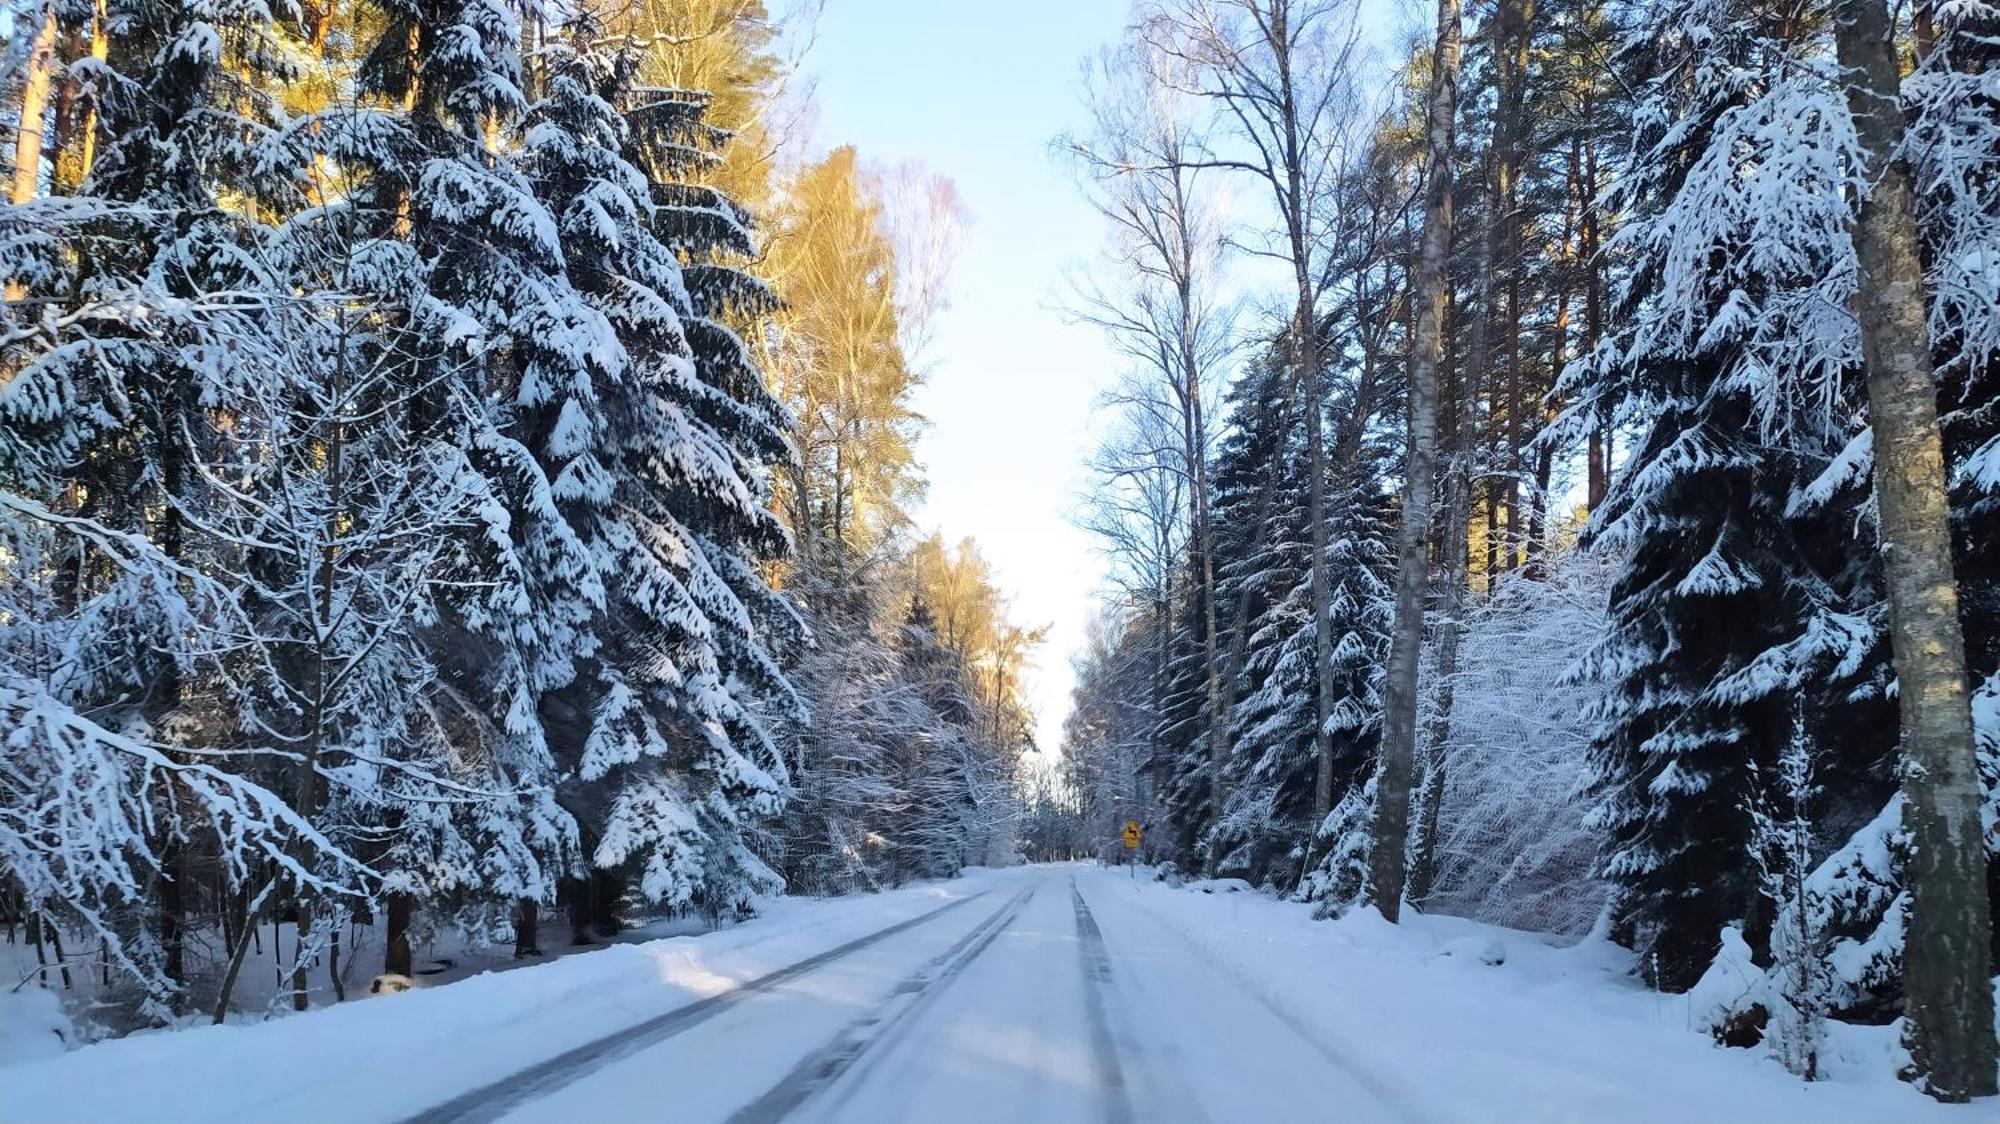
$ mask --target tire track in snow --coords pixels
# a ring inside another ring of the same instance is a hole
[[[977,959],[1017,917],[1038,887],[1031,886],[1007,902],[958,941],[899,982],[879,1007],[850,1023],[759,1098],[730,1116],[731,1124],[767,1124],[787,1118],[836,1085],[873,1048],[889,1040],[931,1003]]]
[[[607,1065],[682,1033],[747,999],[986,896],[991,891],[981,891],[848,941],[841,945],[574,1048],[538,1064],[464,1094],[407,1118],[402,1124],[453,1124],[495,1121],[529,1101],[545,1096]]]
[[[1425,1124],[1434,1119],[1411,1093],[1386,1083],[1342,1050],[1330,1044],[1296,1011],[1239,968],[1219,957],[1192,936],[1190,932],[1142,902],[1135,895],[1122,899],[1127,906],[1151,919],[1158,930],[1170,933],[1195,954],[1196,958],[1264,1009],[1340,1072],[1345,1074],[1386,1109],[1405,1120]]]
[[[1084,982],[1084,996],[1095,1063],[1100,1076],[1101,1112],[1108,1124],[1131,1124],[1133,1115],[1110,1025],[1107,1001],[1112,982],[1110,958],[1100,930],[1072,875],[1070,886],[1076,921]]]

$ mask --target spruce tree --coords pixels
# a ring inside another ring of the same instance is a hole
[[[1851,251],[1844,236],[1849,151],[1839,141],[1844,116],[1829,102],[1824,59],[1782,37],[1778,14],[1755,7],[1665,4],[1630,31],[1623,58],[1648,76],[1622,201],[1633,213],[1614,244],[1633,261],[1622,296],[1623,320],[1565,379],[1575,418],[1614,419],[1642,434],[1590,525],[1589,541],[1626,559],[1611,596],[1612,633],[1588,664],[1612,689],[1594,713],[1598,800],[1592,821],[1608,838],[1603,870],[1614,883],[1614,934],[1640,948],[1645,971],[1659,986],[1684,988],[1700,975],[1726,922],[1747,917],[1756,944],[1765,924],[1743,865],[1747,770],[1768,769],[1789,736],[1788,699],[1803,691],[1829,719],[1882,696],[1864,657],[1881,638],[1867,611],[1869,576],[1845,548],[1843,512],[1813,503],[1813,483],[1838,467],[1850,415],[1798,408],[1793,386],[1811,385],[1838,402],[1852,351],[1840,324],[1824,317]],[[1813,730],[1843,788],[1882,787],[1888,761],[1865,721],[1849,724],[1849,751]]]
[[[356,867],[329,837],[306,828],[296,795],[317,783],[316,763],[287,767],[286,715],[265,711],[271,685],[284,682],[284,638],[265,630],[234,509],[239,498],[270,502],[257,453],[286,421],[264,410],[313,373],[293,360],[291,330],[307,324],[259,226],[239,203],[283,188],[265,157],[281,113],[267,90],[289,74],[270,12],[257,4],[114,6],[118,44],[93,72],[106,145],[72,195],[40,199],[9,209],[2,271],[23,298],[20,330],[9,334],[0,394],[0,476],[6,480],[12,557],[46,562],[22,571],[24,589],[47,580],[32,610],[10,613],[15,630],[38,631],[64,658],[37,671],[9,662],[9,687],[48,740],[35,746],[68,757],[104,782],[93,806],[108,814],[102,825],[134,867],[121,875],[112,861],[66,872],[66,898],[101,935],[116,938],[120,963],[146,987],[145,1012],[159,1016],[183,1005],[193,853],[216,848],[233,889],[268,880],[264,864],[282,855],[296,895],[354,889]],[[144,808],[144,827],[120,841],[114,823]],[[225,769],[205,758],[215,748],[235,750]]]

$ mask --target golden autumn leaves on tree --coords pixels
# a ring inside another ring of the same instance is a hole
[[[844,146],[786,180],[774,213],[765,266],[788,304],[767,325],[761,340],[779,391],[796,413],[797,460],[787,474],[782,499],[806,564],[824,563],[837,581],[905,522],[904,506],[922,490],[912,447],[919,422],[909,400],[919,380],[904,350],[903,324],[897,300],[898,264],[883,205],[858,166],[854,149]]]
[[[1024,628],[1011,622],[990,566],[970,537],[952,547],[940,535],[918,541],[907,561],[916,595],[927,606],[939,639],[949,647],[964,654],[971,672],[974,693],[988,708],[996,739],[1023,743],[1031,734],[1032,716],[1022,697],[1023,677],[1034,651],[1046,639],[1046,628]]]
[[[920,355],[943,298],[944,279],[961,214],[950,183],[908,167],[883,171],[867,167],[852,147],[842,147],[794,170],[773,191],[771,227],[762,266],[787,304],[764,323],[757,342],[778,391],[794,412],[797,458],[778,481],[779,502],[797,539],[797,576],[838,602],[846,588],[872,588],[875,613],[897,618],[913,612],[928,620],[936,640],[963,660],[968,689],[982,709],[986,736],[1000,744],[1024,745],[1033,727],[1023,694],[1028,663],[1044,632],[1011,624],[990,568],[969,538],[950,550],[937,535],[912,542],[910,509],[925,487],[914,446],[923,423],[911,400],[922,381]]]
[[[657,44],[659,49],[649,51],[638,75],[641,82],[666,88],[705,92],[710,98],[709,122],[731,134],[731,143],[704,178],[762,216],[766,212],[781,148],[791,140],[786,134],[793,112],[781,98],[796,60],[784,58],[787,28],[775,22],[763,0],[620,0],[625,4],[611,24],[642,43]],[[811,4],[787,15],[792,23],[808,23],[814,15]]]

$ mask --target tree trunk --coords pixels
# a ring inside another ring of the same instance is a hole
[[[97,95],[83,92],[74,82],[66,83],[58,101],[57,122],[57,147],[52,184],[57,194],[71,194],[79,188],[94,166],[98,126]],[[88,55],[100,64],[107,59],[109,45],[104,26],[106,18],[106,0],[95,0],[88,36]]]
[[[43,9],[36,33],[24,62],[9,202],[18,205],[32,200],[38,191],[42,156],[44,121],[48,105],[49,87],[54,66],[57,25],[55,6],[51,3]],[[9,303],[26,297],[25,286],[8,278],[1,293]],[[4,386],[8,377],[0,373],[0,387]]]
[[[515,924],[516,931],[514,953],[515,960],[543,955],[538,943],[539,910],[537,901],[532,898],[524,898],[519,901]]]
[[[1601,339],[1606,298],[1602,257],[1601,216],[1597,195],[1599,190],[1595,138],[1587,133],[1583,138],[1583,177],[1579,196],[1583,206],[1580,233],[1580,251],[1587,265],[1584,293],[1585,303],[1585,336],[1580,354],[1592,354]],[[1588,437],[1586,496],[1586,510],[1593,513],[1601,506],[1608,492],[1608,477],[1611,454],[1609,433],[1595,426]],[[1594,98],[1586,87],[1583,113],[1589,122],[1594,109]]]
[[[1426,558],[1431,519],[1431,495],[1436,465],[1437,382],[1447,285],[1445,267],[1452,229],[1452,170],[1461,32],[1460,0],[1439,0],[1432,80],[1427,105],[1427,173],[1425,223],[1412,299],[1418,307],[1409,374],[1409,442],[1397,555],[1396,616],[1384,689],[1384,721],[1371,861],[1370,900],[1388,921],[1398,920],[1402,896],[1416,732],[1416,690],[1423,629]]]
[[[1448,622],[1439,635],[1437,701],[1436,710],[1426,732],[1425,770],[1418,792],[1416,830],[1410,844],[1410,867],[1406,881],[1408,900],[1420,908],[1430,895],[1435,880],[1435,855],[1442,801],[1448,779],[1448,752],[1450,721],[1462,629],[1454,622]],[[1466,599],[1461,588],[1449,598],[1454,616],[1463,611]],[[1463,561],[1466,553],[1461,545],[1456,555]]]
[[[1908,873],[1912,902],[1905,945],[1906,1041],[1915,1075],[1933,1098],[1954,1103],[1995,1092],[1995,1033],[1991,983],[1991,920],[1963,637],[1952,561],[1947,494],[1909,169],[1894,155],[1901,144],[1900,78],[1889,16],[1881,0],[1842,0],[1836,11],[1838,61],[1854,77],[1847,93],[1860,141],[1876,179],[1854,229],[1859,275],[1857,299],[1874,442],[1874,478],[1900,707],[1906,822],[1913,844]]]
[[[1445,508],[1427,572],[1434,573],[1444,600],[1445,619],[1436,636],[1434,709],[1422,739],[1423,759],[1412,767],[1416,791],[1415,820],[1407,851],[1410,865],[1405,878],[1405,899],[1420,908],[1428,898],[1434,884],[1436,845],[1442,799],[1448,780],[1448,749],[1462,635],[1458,625],[1469,594],[1471,495],[1469,473],[1460,471],[1469,463],[1476,445],[1475,437],[1467,431],[1477,415],[1478,394],[1473,372],[1452,361],[1456,310],[1448,298],[1443,322],[1446,348],[1438,381],[1441,388],[1450,388],[1452,397],[1443,419],[1441,446],[1454,451],[1454,464],[1444,489]],[[1490,520],[1486,545],[1493,542]]]
[[[47,922],[43,912],[38,910],[34,913],[32,925],[41,986],[48,987],[48,957],[52,953],[60,974],[63,989],[68,990],[73,987],[73,977],[62,948],[60,932],[56,926]]]
[[[169,841],[163,849],[158,885],[158,911],[155,921],[155,932],[161,947],[163,972],[172,991],[167,998],[169,1010],[178,1016],[182,1011],[187,979],[185,964],[186,896],[186,847],[179,842]]]
[[[587,945],[596,943],[592,928],[592,914],[591,897],[593,883],[587,875],[580,878],[565,879],[561,896],[569,919],[573,945]]]
[[[35,911],[28,920],[28,926],[31,942],[35,950],[38,964],[37,975],[39,986],[48,987],[47,956],[43,934],[44,923],[40,911]]]
[[[308,937],[311,927],[311,903],[301,897],[296,906],[297,926],[295,932],[294,953],[291,988],[291,1000],[294,1011],[303,1012],[309,1008],[309,980]]]
[[[47,931],[50,947],[59,967],[64,989],[72,989],[75,983],[63,949],[59,926],[49,925]]]
[[[1549,441],[1536,441],[1534,483],[1527,533],[1525,564],[1527,577],[1539,581],[1545,574],[1543,561],[1550,539],[1549,521],[1555,449]],[[1550,364],[1551,387],[1559,381],[1566,362],[1572,299],[1571,279],[1565,270],[1557,287]],[[1576,189],[1580,181],[1580,144],[1573,139],[1563,221],[1557,243],[1557,259],[1566,264],[1571,260],[1572,238],[1576,223]],[[1562,408],[1559,394],[1552,389],[1543,409],[1542,433],[1560,417]]]
[[[1183,416],[1190,494],[1190,514],[1197,548],[1196,563],[1204,625],[1204,667],[1214,820],[1221,822],[1227,799],[1225,776],[1231,749],[1227,733],[1228,716],[1221,684],[1213,529],[1209,503],[1206,457],[1206,430],[1199,363],[1194,351],[1193,328],[1189,314],[1194,297],[1184,287],[1180,303],[1182,311]]]
[[[341,923],[336,919],[329,919],[328,954],[329,976],[336,1003],[345,1001],[344,982],[341,975],[340,957],[341,939]]]
[[[1524,108],[1529,61],[1530,29],[1535,9],[1534,0],[1503,0],[1498,9],[1497,50],[1507,61],[1502,73],[1496,133],[1499,191],[1496,198],[1496,221],[1500,224],[1502,260],[1506,294],[1506,337],[1505,426],[1506,569],[1520,566],[1522,546],[1520,510],[1523,392],[1521,373],[1521,335],[1522,241],[1518,184],[1525,159],[1523,139],[1525,134]],[[1488,570],[1488,589],[1493,585],[1494,571]]]
[[[612,871],[598,869],[591,872],[591,919],[594,930],[599,937],[606,938],[617,935],[623,927],[617,913],[617,908],[624,894],[625,883],[622,875]]]
[[[408,931],[412,919],[414,900],[408,894],[394,893],[388,895],[385,907],[385,939],[384,974],[408,976],[413,975],[413,960]]]
[[[1329,625],[1330,582],[1327,572],[1326,493],[1326,466],[1320,369],[1317,342],[1317,322],[1303,261],[1299,262],[1300,297],[1294,320],[1294,343],[1301,365],[1309,471],[1308,502],[1311,525],[1310,596],[1314,624],[1315,709],[1314,743],[1317,753],[1312,826],[1316,833],[1330,812],[1334,764],[1332,739],[1327,728],[1334,708],[1333,639]]]
[[[276,882],[274,877],[267,880],[253,900],[246,893],[237,895],[232,909],[241,920],[237,923],[237,933],[213,1011],[212,1023],[217,1026],[224,1022],[238,977],[247,952],[257,934],[256,913]]]
[[[58,27],[55,6],[51,3],[43,8],[25,64],[18,110],[18,120],[9,203],[20,204],[35,199],[39,186],[45,125],[51,81],[55,65],[55,50]]]

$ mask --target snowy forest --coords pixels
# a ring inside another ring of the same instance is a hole
[[[474,954],[495,944],[519,961],[751,923],[768,902],[896,900],[899,889],[1020,864],[1123,865],[1115,883],[1069,881],[1085,982],[1115,977],[1080,884],[1261,893],[1323,930],[1446,919],[1532,935],[1549,948],[1620,949],[1619,978],[1651,1000],[1685,996],[1691,1038],[1755,1048],[1807,1083],[1855,1063],[1846,1028],[1894,1028],[1882,1069],[1944,1103],[1993,1095],[2000,892],[2000,12],[1989,0],[1095,0],[1123,12],[1121,36],[1084,62],[1045,155],[1103,235],[1078,244],[1057,291],[1033,294],[1115,356],[1067,515],[1107,568],[1080,651],[1049,651],[1047,622],[1023,620],[980,541],[932,530],[919,401],[971,219],[951,176],[826,136],[802,74],[820,4],[756,0],[5,0],[0,4],[0,992],[54,995],[64,1045],[283,1016],[471,975]],[[1037,665],[1075,667],[1060,745],[1036,744]],[[822,952],[752,982],[758,988],[950,908]],[[1040,898],[1004,907],[959,969]]]
[[[1126,35],[1088,74],[1089,125],[1057,143],[1114,234],[1070,307],[1110,336],[1131,369],[1112,395],[1085,520],[1115,565],[1061,747],[1064,812],[1037,824],[1037,842],[1059,853],[1113,853],[1117,823],[1148,823],[1147,856],[1193,874],[1239,878],[1337,915],[1358,907],[1443,912],[1541,932],[1610,935],[1653,988],[1684,993],[1715,971],[1769,975],[1769,991],[1711,1016],[1718,1039],[1759,1039],[1809,1077],[1822,1019],[1883,1023],[1906,1012],[1907,1073],[1943,1100],[1994,1092],[1990,896],[2000,884],[2000,11],[1985,4],[1699,0],[1439,0],[1432,32],[1381,55],[1360,7],[1338,0],[1162,0],[1138,5]]]
[[[11,190],[0,224],[6,303],[0,378],[0,912],[30,974],[94,992],[95,1023],[114,1031],[244,1009],[246,949],[268,964],[255,996],[301,1008],[412,970],[412,950],[443,930],[514,927],[517,956],[608,938],[630,916],[740,917],[757,894],[875,889],[1011,856],[1016,760],[1029,734],[1019,677],[1037,634],[1013,624],[976,544],[923,535],[905,512],[923,486],[910,404],[960,216],[950,182],[917,167],[878,167],[845,146],[806,160],[788,142],[780,32],[758,4],[710,0],[521,9],[488,1],[292,4],[64,2],[15,6],[6,69]]]

